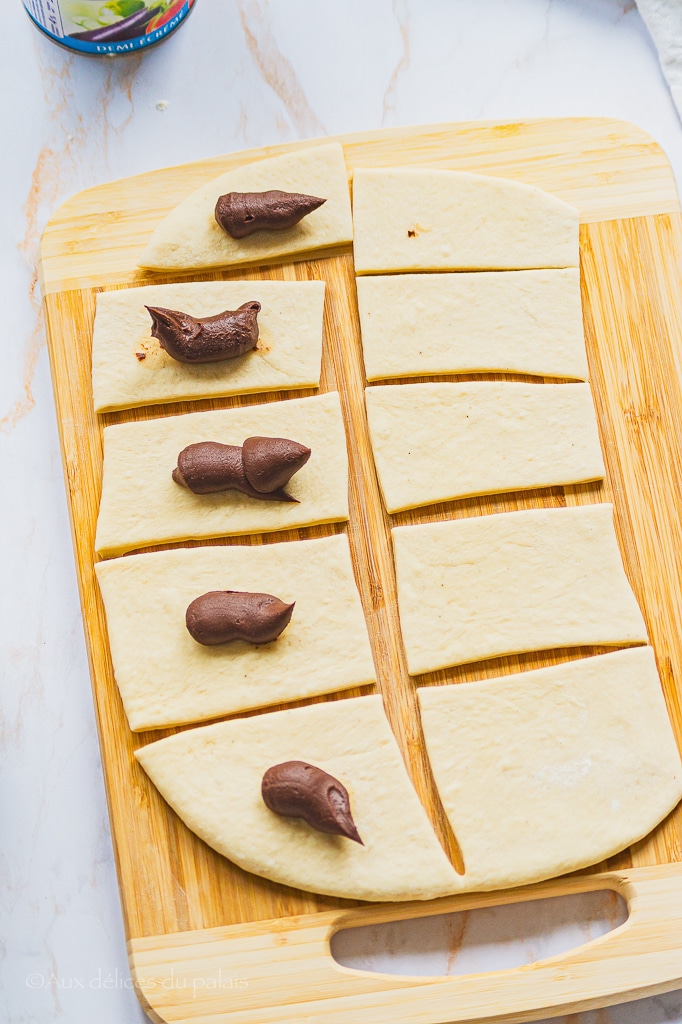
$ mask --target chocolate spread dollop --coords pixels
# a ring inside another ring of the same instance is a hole
[[[292,476],[306,464],[310,457],[311,450],[305,446],[289,439],[254,436],[246,439],[242,447],[242,460],[246,477],[250,485],[260,493],[270,493],[286,486]]]
[[[228,445],[213,441],[200,442],[190,445],[180,452],[177,466],[172,473],[173,481],[196,494],[204,494],[235,490],[262,500],[298,501],[284,490],[291,478],[310,458],[311,450],[297,442],[282,438],[254,437],[246,439],[243,446]]]
[[[341,782],[318,767],[302,761],[289,761],[269,768],[263,776],[261,790],[263,800],[267,807],[275,813],[287,817],[301,818],[320,832],[344,836],[364,846],[352,817],[348,792]]]
[[[255,645],[267,644],[275,640],[289,624],[295,604],[286,604],[276,597],[268,594],[233,591],[214,591],[203,595],[191,602],[186,611],[186,626],[194,641],[206,646],[220,645],[236,640],[246,641]]]
[[[213,362],[236,358],[255,348],[259,337],[257,317],[262,305],[256,301],[249,301],[233,311],[227,310],[210,317],[196,318],[184,312],[158,307],[146,306],[152,320],[152,336],[158,340],[162,348],[173,358],[180,362],[195,364]]]
[[[302,219],[325,203],[327,199],[296,193],[289,193],[278,190],[272,190],[264,192],[246,193],[233,192],[220,196],[215,206],[215,220],[230,235],[235,238],[243,238],[257,231],[270,230],[281,230],[293,227]]]

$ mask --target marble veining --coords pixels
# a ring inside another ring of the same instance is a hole
[[[239,0],[240,19],[248,52],[264,82],[277,96],[285,109],[298,137],[311,137],[328,133],[310,105],[298,79],[293,64],[280,50],[269,24],[266,5],[257,0]]]
[[[392,72],[386,89],[383,96],[381,127],[387,127],[400,122],[396,120],[397,112],[397,94],[401,77],[406,74],[410,66],[410,36],[409,5],[407,0],[392,0],[392,14],[399,28],[402,45],[402,51]]]
[[[575,115],[605,115],[636,121],[663,145],[682,181],[682,131],[647,32],[632,0],[300,0],[200,0],[186,26],[162,46],[144,55],[112,61],[73,57],[44,40],[25,17],[19,0],[3,3],[2,113],[3,160],[0,166],[0,300],[3,312],[3,370],[0,376],[0,627],[2,814],[0,853],[0,1019],[9,1024],[131,1024],[145,1020],[129,977],[83,638],[35,267],[40,234],[50,213],[69,195],[105,180],[232,150],[324,134],[437,121]],[[427,959],[432,970],[486,970],[546,954],[561,937],[578,942],[610,927],[619,917],[607,904],[569,922],[566,909],[522,908],[512,920],[505,912],[466,915],[426,928],[344,938],[343,954],[367,966],[401,969]],[[563,1019],[564,1024],[682,1024],[682,992]]]

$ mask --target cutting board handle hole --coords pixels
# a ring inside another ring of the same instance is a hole
[[[627,902],[613,890],[599,890],[551,898],[388,922],[376,925],[346,928],[335,933],[331,940],[331,953],[336,963],[348,968],[385,974],[420,976],[460,975],[485,972],[495,963],[495,970],[510,969],[569,952],[608,933],[623,924],[628,918]]]

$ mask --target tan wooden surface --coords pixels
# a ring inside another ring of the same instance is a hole
[[[408,977],[349,970],[338,965],[329,954],[329,939],[336,929],[361,924],[378,924],[395,915],[379,905],[360,912],[325,913],[271,923],[269,930],[253,925],[179,934],[131,941],[137,991],[153,1019],[186,1021],[190,1024],[275,1024],[426,1024],[483,1024],[525,1022],[559,1012],[572,1012],[645,994],[656,994],[682,982],[682,872],[678,867],[674,889],[666,868],[628,870],[541,885],[507,894],[505,902],[597,889],[614,889],[629,903],[630,917],[624,925],[577,950],[530,965],[489,973],[450,977]],[[500,896],[469,897],[430,901],[425,913],[435,914],[499,904]],[[425,915],[424,904],[403,905],[400,916],[407,919]],[[307,983],[305,1000],[300,985],[303,964]]]
[[[342,921],[389,920],[416,913],[403,905],[354,908],[353,902],[301,893],[247,874],[205,846],[168,808],[133,760],[133,748],[165,733],[130,734],[111,671],[103,610],[93,571],[93,544],[100,489],[102,427],[109,423],[293,397],[293,393],[185,403],[94,416],[90,383],[90,344],[96,289],[179,279],[137,271],[136,258],[160,217],[195,186],[228,167],[290,148],[294,145],[224,157],[101,186],[73,198],[53,216],[43,240],[41,269],[52,371],[111,822],[131,958],[149,1005],[157,1007],[158,1019],[249,1022],[301,1020],[319,981],[335,1002],[309,1020],[374,1021],[518,1020],[644,994],[680,984],[679,952],[682,874],[676,865],[640,875],[629,868],[682,862],[682,812],[678,809],[649,838],[605,865],[626,878],[634,915],[624,928],[628,950],[657,952],[649,944],[655,931],[664,946],[635,973],[617,953],[607,955],[604,939],[576,957],[586,966],[576,973],[565,956],[556,970],[522,969],[522,985],[499,975],[487,976],[486,996],[457,978],[435,987],[432,978],[405,986],[398,978],[383,979],[374,987],[333,963],[322,938]],[[324,279],[327,283],[322,390],[340,390],[349,444],[351,518],[347,529],[387,713],[418,791],[454,863],[459,864],[456,841],[444,819],[423,750],[413,682],[408,676],[399,637],[389,525],[523,508],[613,500],[626,568],[647,620],[678,742],[682,742],[682,528],[678,511],[682,504],[682,404],[680,338],[682,331],[682,225],[672,173],[659,147],[632,125],[597,119],[540,121],[509,125],[471,124],[395,130],[343,138],[349,167],[420,162],[500,174],[541,185],[579,205],[586,338],[608,474],[605,484],[460,501],[388,517],[381,508],[363,409],[364,379],[351,255],[347,253],[280,266],[195,275],[203,279]],[[148,968],[212,972],[224,951],[240,971],[253,952],[295,945],[299,953],[262,972],[239,997],[221,992],[200,1005],[149,981]],[[553,663],[596,651],[584,649],[506,658],[420,677],[419,684],[475,679]],[[325,535],[345,527],[326,526],[257,538],[254,543]],[[552,894],[598,883],[584,878],[553,883]],[[443,912],[440,902],[417,906],[417,912]],[[518,892],[473,901],[518,899]],[[648,911],[637,919],[634,910],[644,899]],[[447,907],[470,905],[460,898]]]

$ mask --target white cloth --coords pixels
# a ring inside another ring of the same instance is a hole
[[[678,112],[682,118],[682,0],[638,0],[638,8],[657,48],[662,68],[668,82]]]

